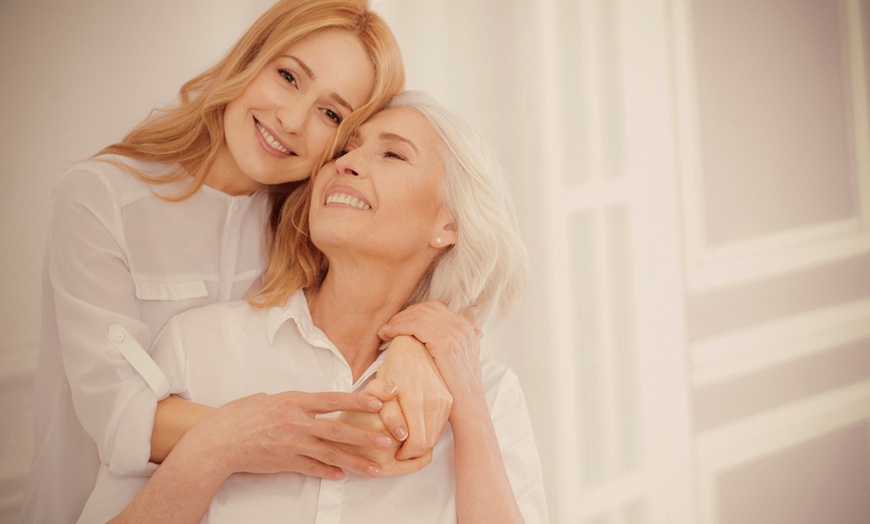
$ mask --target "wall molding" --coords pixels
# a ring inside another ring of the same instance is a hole
[[[789,447],[858,423],[870,423],[870,380],[808,398],[759,415],[747,418],[723,427],[700,434],[697,438],[696,452],[699,490],[698,495],[700,522],[704,524],[718,524],[717,481],[720,475],[739,466]]]
[[[692,383],[696,389],[723,382],[829,350],[848,343],[870,338],[870,298],[859,301],[829,307],[754,326],[728,335],[695,343],[691,345],[692,371]]]
[[[843,27],[847,42],[844,48],[844,60],[847,64],[848,99],[852,109],[852,151],[857,180],[855,189],[856,213],[851,219],[817,224],[750,238],[726,245],[711,246],[707,239],[703,205],[702,155],[698,131],[700,117],[697,104],[697,92],[691,9],[692,0],[677,0],[674,6],[674,70],[680,142],[679,157],[684,214],[686,277],[690,291],[700,292],[769,277],[799,269],[821,265],[870,252],[870,146],[870,115],[867,110],[870,90],[866,84],[865,61],[862,37],[870,28],[861,28],[861,0],[841,0]]]

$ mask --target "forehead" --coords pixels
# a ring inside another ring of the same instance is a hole
[[[410,107],[400,106],[385,109],[376,114],[361,126],[358,134],[363,140],[385,135],[397,135],[411,142],[421,151],[427,151],[434,154],[439,150],[444,143],[422,113]]]

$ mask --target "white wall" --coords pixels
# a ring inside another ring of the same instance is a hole
[[[870,153],[867,100],[870,73],[870,3],[866,0],[439,0],[371,0],[393,27],[404,53],[410,88],[424,89],[461,114],[488,139],[503,160],[535,271],[525,299],[510,320],[486,330],[484,344],[518,371],[535,421],[554,523],[810,522],[821,513],[827,522],[861,522],[870,512]],[[170,102],[179,84],[215,60],[269,2],[155,0],[151,2],[4,0],[0,5],[0,227],[3,243],[0,333],[0,521],[13,514],[28,461],[27,413],[38,326],[39,269],[51,191],[66,166],[118,138],[157,104]]]

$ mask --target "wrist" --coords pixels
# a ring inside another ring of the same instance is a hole
[[[175,457],[182,464],[198,469],[204,478],[216,479],[222,481],[241,470],[233,459],[235,455],[228,444],[221,439],[221,431],[211,431],[207,423],[200,423],[191,428],[179,441],[175,449],[170,453],[169,458]]]
[[[477,425],[483,420],[490,420],[490,413],[484,395],[470,395],[459,397],[454,396],[454,401],[449,418],[451,425],[455,429],[457,425],[461,426],[466,425]]]

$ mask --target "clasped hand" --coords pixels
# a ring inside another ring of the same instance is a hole
[[[375,383],[363,393],[326,392],[322,393],[289,392],[274,394],[256,394],[230,402],[213,411],[189,432],[191,438],[198,438],[204,454],[219,463],[225,474],[242,472],[255,473],[293,472],[326,479],[340,479],[349,471],[369,477],[380,477],[384,470],[379,463],[359,453],[348,450],[389,450],[398,445],[386,433],[354,426],[333,417],[318,416],[338,412],[377,415],[385,403],[394,399],[396,392],[394,387],[385,388],[383,384]],[[415,471],[429,463],[426,458],[405,464],[406,470]]]

